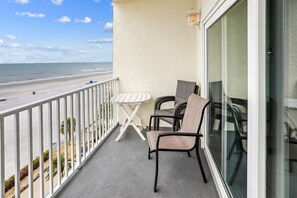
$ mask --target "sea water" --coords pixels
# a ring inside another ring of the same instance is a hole
[[[11,83],[36,80],[42,80],[54,78],[59,78],[77,75],[97,74],[112,73],[112,62],[94,62],[92,63],[36,63],[14,64],[0,64],[0,83]]]

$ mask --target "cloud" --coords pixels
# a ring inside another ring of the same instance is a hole
[[[64,0],[51,0],[52,3],[56,5],[62,5],[63,1]]]
[[[104,38],[102,39],[87,39],[86,42],[89,43],[99,43],[97,44],[102,43],[109,43],[113,42],[113,39],[111,38]]]
[[[6,45],[6,47],[11,48],[18,48],[22,46],[18,43],[10,43]]]
[[[96,45],[92,45],[91,48],[94,49],[102,49],[103,47],[103,46],[99,44],[94,44]]]
[[[101,3],[101,0],[94,0],[95,3]]]
[[[15,0],[15,3],[20,4],[28,4],[29,2],[29,0]]]
[[[114,3],[112,1],[111,4],[112,8],[114,5]]]
[[[60,18],[59,17],[58,22],[65,23],[71,22],[71,20],[68,16],[64,16]]]
[[[11,34],[7,34],[5,37],[7,38],[5,39],[11,40],[15,40],[20,39],[20,38],[16,36]]]
[[[0,46],[2,46],[4,42],[2,42],[4,41],[0,39]]]
[[[47,46],[35,46],[31,44],[28,44],[24,46],[24,49],[28,51],[38,50],[50,52],[62,52],[68,54],[76,55],[78,54],[82,54],[87,53],[83,50],[71,49],[63,47]]]
[[[111,22],[107,22],[104,26],[104,30],[107,31],[111,31],[113,28],[113,23]]]
[[[45,17],[45,14],[39,13],[24,12],[16,12],[15,14],[19,16],[23,16],[22,17],[26,16],[30,18],[41,18]]]
[[[85,18],[81,20],[77,19],[76,22],[81,23],[85,23],[86,24],[91,22],[92,20],[92,19],[88,17],[83,17]]]

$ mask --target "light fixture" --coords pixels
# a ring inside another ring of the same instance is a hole
[[[200,21],[199,19],[200,13],[196,11],[196,10],[192,8],[192,9],[188,11],[187,16],[187,22],[189,26],[193,26],[197,25],[199,26]]]

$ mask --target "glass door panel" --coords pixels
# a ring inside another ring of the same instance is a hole
[[[247,115],[248,111],[247,102],[247,13],[247,0],[242,0],[237,3],[231,8],[207,29],[207,62],[209,97],[212,101],[208,114],[209,128],[208,146],[215,160],[226,185],[234,197],[246,197],[247,181],[247,136],[248,132],[247,127]]]
[[[267,167],[266,171],[267,197],[277,198],[296,197],[297,193],[296,183],[297,181],[297,19],[297,0],[267,0],[267,58],[266,73],[267,83],[266,87],[267,101],[267,150]]]

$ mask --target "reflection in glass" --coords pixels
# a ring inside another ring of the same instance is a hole
[[[247,183],[247,115],[248,111],[247,100],[247,0],[239,1],[239,2],[207,29],[207,60],[209,97],[212,101],[209,111],[209,130],[208,145],[220,171],[222,177],[225,181],[228,188],[234,197],[246,197]]]
[[[267,121],[266,125],[267,131],[267,169],[266,176],[267,192],[267,197],[278,198],[296,197],[297,193],[296,182],[297,184],[297,19],[297,0],[267,0],[267,62],[266,71],[267,84],[266,88],[267,100]]]

